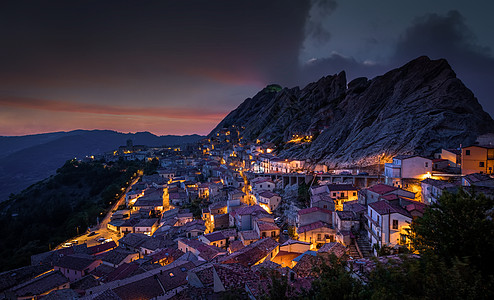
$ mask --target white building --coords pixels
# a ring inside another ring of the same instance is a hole
[[[433,165],[431,159],[430,159],[415,155],[401,155],[393,158],[393,163],[385,163],[385,174],[387,184],[399,187],[403,187],[402,179],[424,179],[431,174]]]
[[[387,200],[383,200],[369,204],[366,216],[367,220],[366,228],[368,233],[368,237],[372,247],[376,244],[380,247],[384,245],[392,247],[399,245],[406,245],[407,243],[406,235],[412,221],[412,217],[409,212],[399,206],[390,204]]]

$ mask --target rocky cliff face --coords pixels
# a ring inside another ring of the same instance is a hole
[[[366,78],[358,78],[347,84],[345,73],[325,77],[302,88],[280,89],[270,85],[252,98],[246,100],[226,117],[210,134],[232,125],[244,128],[241,134],[247,140],[259,139],[277,144],[280,148],[279,155],[283,157],[290,157],[322,162],[334,167],[361,166],[375,164],[381,159],[388,159],[395,154],[412,154],[431,155],[442,148],[454,148],[474,142],[476,137],[485,133],[494,131],[494,121],[482,108],[473,94],[456,76],[446,60],[431,60],[426,57],[420,57],[399,68],[370,80]],[[308,137],[300,140],[300,136]]]

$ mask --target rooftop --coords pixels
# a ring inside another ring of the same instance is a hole
[[[398,213],[411,218],[411,216],[409,212],[397,205],[393,205],[389,203],[389,202],[385,200],[380,201],[369,204],[369,208],[370,207],[378,213],[378,214],[383,215],[394,213]]]
[[[312,207],[308,208],[302,209],[298,211],[298,215],[303,215],[318,212],[329,214],[331,215],[333,213],[330,210],[318,207]]]
[[[331,228],[331,226],[330,225],[326,223],[321,221],[318,221],[316,222],[302,226],[299,227],[297,231],[298,233],[302,233],[314,230],[319,228],[328,227],[326,228]]]
[[[276,241],[270,238],[264,238],[253,243],[227,256],[220,259],[220,262],[228,264],[238,263],[244,266],[252,266],[268,255],[272,251],[280,245]]]
[[[55,266],[67,269],[73,270],[82,271],[91,265],[95,260],[95,259],[87,255],[66,255],[68,256],[63,256],[56,264],[55,262]]]
[[[399,188],[383,184],[377,184],[373,186],[368,188],[369,191],[376,193],[380,195],[384,195],[385,194],[399,189]]]

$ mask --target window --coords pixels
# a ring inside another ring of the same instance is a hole
[[[398,220],[393,220],[392,229],[398,229]]]
[[[321,240],[321,234],[317,234],[317,240]]]
[[[479,167],[485,167],[485,166],[484,162],[479,162]]]
[[[353,196],[356,196],[356,192],[353,192]]]
[[[468,156],[470,155],[470,150],[465,150],[465,155],[469,155]]]
[[[275,237],[276,235],[276,231],[272,231],[271,233],[271,237]]]
[[[381,222],[380,221],[380,216],[378,214],[377,219],[377,223]]]
[[[266,237],[266,232],[262,232],[262,236],[263,238]]]
[[[170,277],[174,277],[175,276],[174,273],[170,272],[169,275]]]
[[[333,197],[336,197],[336,192],[333,192]]]
[[[428,165],[428,162],[425,162],[425,166],[427,169]]]

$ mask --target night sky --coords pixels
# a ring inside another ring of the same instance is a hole
[[[75,129],[108,129],[126,132],[149,131],[156,134],[207,134],[227,113],[268,84],[277,83],[287,87],[302,86],[321,77],[345,70],[349,80],[361,76],[374,77],[421,55],[427,55],[433,59],[446,58],[461,79],[475,94],[486,111],[494,117],[494,34],[493,1],[416,0],[412,1],[381,0],[299,1],[122,1],[27,1],[0,1],[0,135],[19,135]]]

